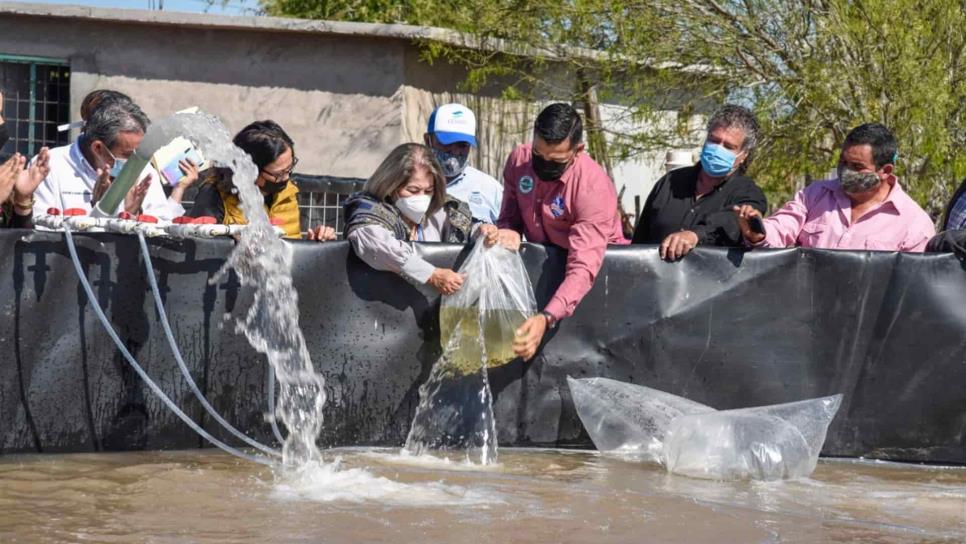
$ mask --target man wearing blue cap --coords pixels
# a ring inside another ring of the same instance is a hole
[[[424,143],[431,148],[440,164],[447,183],[447,194],[467,203],[475,220],[490,224],[495,223],[499,215],[502,202],[503,190],[502,184],[487,174],[467,164],[470,147],[476,147],[476,118],[471,110],[460,104],[445,104],[437,108],[430,117],[427,132],[424,136]]]

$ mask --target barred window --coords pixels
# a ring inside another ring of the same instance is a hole
[[[300,190],[298,197],[301,223],[300,228],[303,235],[310,229],[322,225],[332,227],[341,239],[344,228],[344,220],[342,205],[351,194],[362,190],[365,183],[365,179],[330,176],[317,176],[293,173],[292,178]],[[200,184],[196,183],[185,192],[182,204],[186,209],[190,211]]]
[[[65,61],[50,58],[17,56],[0,54],[0,90],[3,94],[3,116],[11,139],[0,151],[0,157],[4,158],[17,151],[29,158],[34,156],[42,146],[54,147],[69,144],[68,131],[58,132],[58,125],[69,123],[70,113],[69,109],[70,69]]]

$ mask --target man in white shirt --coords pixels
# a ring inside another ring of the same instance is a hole
[[[49,161],[50,172],[35,192],[34,215],[45,214],[49,208],[80,208],[89,212],[121,170],[124,164],[140,143],[150,121],[140,108],[132,102],[121,101],[103,106],[92,111],[86,123],[84,132],[77,141],[69,145],[51,149]],[[161,185],[161,177],[149,163],[143,170],[138,180],[116,212],[127,211],[133,214],[143,213],[167,221],[184,214],[184,208],[178,203],[166,197]]]
[[[447,182],[446,190],[447,194],[467,203],[475,220],[485,223],[495,223],[499,216],[502,203],[503,185],[491,176],[467,164],[470,147],[476,147],[476,119],[472,111],[460,104],[446,104],[437,108],[430,116],[428,130],[424,137],[425,144],[432,149],[441,166]]]

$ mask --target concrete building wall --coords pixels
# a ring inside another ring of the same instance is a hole
[[[479,120],[478,139],[481,144],[471,157],[470,163],[500,179],[506,156],[515,145],[530,139],[533,120],[542,105],[500,100],[498,84],[482,94],[467,94],[458,90],[466,74],[462,68],[442,62],[426,64],[409,32],[438,32],[420,27],[305,21],[260,17],[233,17],[8,3],[0,4],[0,54],[39,56],[67,60],[71,68],[71,121],[78,120],[80,102],[91,89],[112,88],[129,94],[155,119],[194,105],[221,118],[232,133],[254,120],[270,118],[280,123],[295,140],[301,174],[367,178],[393,147],[407,141],[422,141],[429,115],[436,105],[453,101],[464,103],[475,111]],[[612,165],[618,192],[624,187],[624,210],[634,213],[635,196],[643,202],[654,183],[663,173],[663,151]],[[621,118],[618,105],[601,108],[605,120]]]
[[[232,133],[255,119],[273,118],[295,139],[303,173],[366,178],[392,147],[404,141],[402,123],[405,50],[408,45],[399,40],[375,39],[347,39],[335,36],[249,30],[210,29],[48,17],[0,16],[0,53],[50,57],[68,60],[71,68],[71,120],[78,120],[80,102],[91,89],[110,88],[130,94],[153,119],[193,105],[220,117]]]

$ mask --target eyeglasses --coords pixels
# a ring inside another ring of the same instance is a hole
[[[275,173],[264,170],[260,172],[268,181],[275,183],[282,183],[287,181],[290,177],[298,163],[299,159],[295,157],[290,167],[281,172]]]

